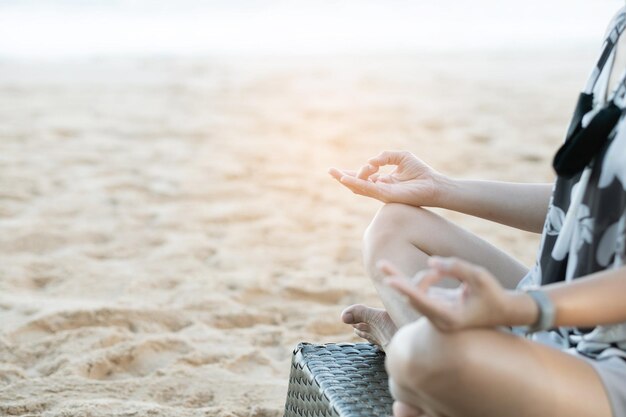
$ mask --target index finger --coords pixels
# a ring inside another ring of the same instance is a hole
[[[386,165],[399,165],[406,156],[407,152],[403,151],[383,151],[378,155],[368,160],[368,163],[374,166],[378,167]]]
[[[378,167],[374,166],[370,164],[367,164],[359,169],[356,176],[357,177],[364,180],[368,179],[370,176],[378,171]]]
[[[386,284],[400,293],[406,296],[413,307],[433,322],[445,322],[447,323],[451,321],[450,313],[449,309],[445,308],[438,302],[419,289],[409,284],[407,280],[401,278],[396,276],[392,276],[384,280]]]
[[[333,177],[338,180],[340,180],[342,176],[347,175],[351,176],[355,176],[356,175],[356,171],[350,170],[342,170],[335,168],[328,168],[328,173]]]
[[[363,180],[349,175],[344,175],[338,180],[343,184],[347,186],[347,187],[356,191],[360,194],[376,198],[380,197],[380,190],[376,184],[367,180]]]
[[[469,283],[470,284],[475,284],[479,281],[481,270],[479,267],[471,263],[455,258],[445,258],[433,256],[428,259],[428,265],[442,274],[450,276],[460,281]]]
[[[439,303],[427,295],[427,290],[421,289],[418,282],[418,286],[414,286],[395,265],[386,260],[382,260],[377,263],[377,266],[387,277],[384,282],[390,287],[407,297],[412,306],[425,316],[432,320],[442,320],[448,323],[451,319],[449,311]],[[425,271],[422,281],[428,277],[431,271]]]

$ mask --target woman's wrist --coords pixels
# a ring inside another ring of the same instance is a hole
[[[457,180],[438,173],[433,176],[433,200],[431,206],[446,209],[450,207],[450,202],[455,200],[455,194],[459,189],[459,185]]]
[[[530,326],[534,324],[538,321],[540,312],[537,304],[533,298],[525,292],[521,291],[507,291],[505,306],[505,317],[506,323],[502,324],[509,326]]]

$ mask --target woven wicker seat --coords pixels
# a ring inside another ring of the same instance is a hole
[[[390,416],[392,412],[392,399],[388,387],[388,379],[384,366],[385,354],[374,345],[367,343],[347,344],[349,343],[319,345],[300,343],[294,351],[293,356],[284,417],[366,417]]]

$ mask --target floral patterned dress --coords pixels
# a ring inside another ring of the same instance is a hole
[[[622,117],[609,137],[608,141],[584,171],[571,178],[558,177],[554,187],[544,227],[536,264],[522,280],[518,287],[523,289],[563,281],[567,282],[603,270],[622,267],[626,262],[626,117]],[[600,360],[617,356],[626,359],[626,323],[616,325],[587,328],[561,328],[548,333],[552,340],[565,348],[575,349],[578,353]],[[586,116],[593,116],[593,112],[605,105],[609,78],[616,48],[595,68],[588,86],[589,92],[594,94],[594,109]],[[616,44],[626,25],[626,12],[623,8],[614,19],[608,33]]]

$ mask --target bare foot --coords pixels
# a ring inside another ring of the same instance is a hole
[[[374,344],[378,345],[384,350],[396,332],[397,328],[386,311],[382,309],[371,308],[360,304],[356,304],[346,308],[342,313],[341,318],[344,323],[352,325],[356,334]]]

